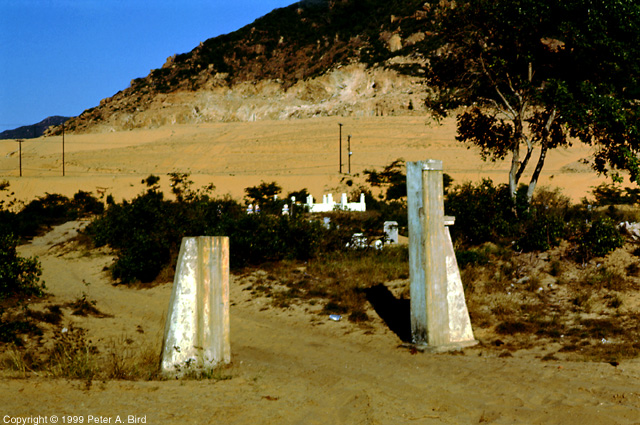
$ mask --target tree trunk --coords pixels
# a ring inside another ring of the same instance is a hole
[[[509,187],[510,195],[515,205],[516,196],[517,192],[518,178],[518,170],[520,165],[519,160],[519,140],[514,146],[512,153],[512,159],[511,166],[509,174]]]
[[[527,203],[530,204],[533,196],[534,191],[538,181],[540,173],[544,165],[544,161],[545,161],[548,148],[546,142],[541,145],[541,152],[539,158],[527,189]]]
[[[522,171],[520,170],[522,165],[520,162],[520,144],[523,138],[523,129],[521,120],[518,118],[514,120],[514,143],[512,151],[512,160],[509,175],[509,185],[510,195],[515,205],[518,184]],[[529,154],[527,157],[527,162],[528,160]]]
[[[535,169],[530,181],[527,192],[527,202],[529,205],[532,199],[535,188],[545,161],[548,148],[548,142],[549,134],[551,127],[555,121],[556,113],[555,107],[551,112],[548,118],[543,131],[540,144],[541,148],[541,152]]]
[[[527,145],[527,152],[524,159],[520,164],[519,168],[516,175],[516,186],[520,180],[522,174],[526,168],[530,159],[532,155],[533,149],[533,145],[531,141],[532,140],[526,139]]]

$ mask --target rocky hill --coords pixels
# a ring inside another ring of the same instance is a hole
[[[222,121],[248,121],[266,119],[284,119],[331,115],[362,116],[422,113],[425,90],[422,77],[426,61],[420,52],[428,50],[429,4],[421,0],[306,0],[275,10],[252,23],[234,32],[204,41],[190,52],[171,56],[161,68],[152,70],[148,76],[132,80],[130,86],[67,122],[65,130],[79,132],[96,132],[155,127],[168,124]],[[54,127],[48,134],[58,134],[62,129]]]

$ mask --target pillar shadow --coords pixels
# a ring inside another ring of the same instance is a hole
[[[365,290],[366,297],[376,312],[389,328],[393,332],[404,342],[411,342],[411,329],[410,300],[406,299],[397,299],[389,289],[384,284],[379,284]]]

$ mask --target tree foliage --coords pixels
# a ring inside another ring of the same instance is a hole
[[[386,200],[392,200],[399,199],[407,196],[406,177],[404,172],[405,164],[403,159],[397,159],[385,167],[382,171],[370,170],[364,170],[364,174],[367,175],[366,181],[373,187],[381,187],[386,186]]]
[[[259,210],[271,213],[277,213],[281,211],[286,201],[278,198],[278,196],[282,191],[282,187],[275,182],[269,183],[262,181],[260,185],[245,188],[245,202],[248,206],[250,204]]]
[[[501,160],[510,156],[509,187],[511,197],[515,200],[518,184],[536,149],[538,158],[528,188],[528,200],[532,195],[549,149],[569,145],[569,135],[595,147],[594,168],[599,172],[617,169],[629,171],[631,180],[637,182],[640,176],[637,153],[640,148],[639,102],[640,38],[640,4],[631,0],[572,0],[560,2],[549,0],[465,0],[454,3],[441,2],[431,10],[436,27],[434,34],[440,47],[432,52],[430,59],[429,80],[434,94],[426,101],[437,116],[446,116],[450,111],[465,108],[458,116],[458,140],[472,143],[480,148],[482,158],[486,160]]]
[[[384,198],[388,201],[400,200],[407,197],[405,162],[402,158],[398,158],[389,164],[381,171],[365,169],[363,173],[367,176],[365,181],[373,187],[386,187],[386,191]],[[453,180],[446,172],[443,176],[443,186],[446,193]]]

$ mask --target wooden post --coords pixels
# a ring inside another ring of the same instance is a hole
[[[22,144],[23,140],[21,139],[18,140],[19,146],[19,176],[22,177]]]
[[[341,123],[337,124],[339,125],[339,174],[342,174],[342,128],[343,124]]]
[[[351,139],[351,135],[348,135],[348,174],[351,174],[351,156],[352,154],[350,145]]]
[[[229,237],[185,237],[182,241],[165,328],[161,362],[161,372],[165,375],[180,377],[190,372],[210,369],[221,363],[230,363],[229,312]]]
[[[468,337],[471,329],[461,284],[454,255],[452,261],[449,254],[454,250],[445,225],[443,190],[443,171],[442,160],[428,160],[407,163],[408,222],[409,226],[409,251],[412,342],[419,346],[426,346],[435,350],[456,348],[475,344],[472,333],[470,339]]]
[[[62,123],[62,175],[64,178],[65,174],[65,140],[64,123]]]

